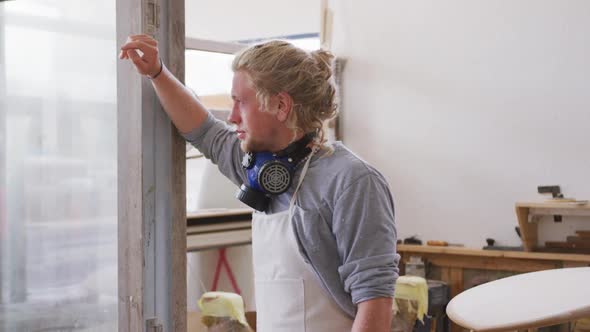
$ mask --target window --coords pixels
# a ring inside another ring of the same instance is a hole
[[[117,279],[117,153],[115,1],[79,0],[47,1],[43,0],[0,1],[0,331],[65,330],[93,330],[116,331],[118,316]]]

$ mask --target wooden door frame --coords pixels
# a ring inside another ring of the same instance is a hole
[[[117,61],[118,139],[118,252],[119,332],[151,331],[186,331],[186,256],[185,149],[184,141],[163,111],[149,80],[137,74],[128,61]],[[185,45],[184,0],[117,0],[117,45],[122,45],[130,34],[150,33],[157,38],[163,62],[174,75],[184,82],[184,55]],[[146,16],[155,9],[156,26],[152,26]]]

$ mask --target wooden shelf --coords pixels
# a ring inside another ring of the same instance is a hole
[[[533,260],[556,261],[575,263],[582,263],[582,266],[590,265],[590,255],[578,254],[545,253],[539,252],[510,251],[498,250],[485,250],[472,248],[456,247],[447,247],[420,245],[415,245],[399,244],[397,246],[398,252],[403,253],[430,254],[452,255],[457,257],[466,256],[473,256],[482,258],[481,262],[484,264],[485,262],[484,258],[488,257],[497,258],[524,259]],[[484,269],[490,269],[489,266]],[[567,265],[570,266],[578,266],[576,265]]]
[[[521,273],[568,267],[590,266],[590,255],[576,254],[544,253],[516,251],[489,250],[455,247],[445,247],[421,245],[410,245],[398,244],[397,251],[401,256],[401,267],[413,256],[420,257],[433,266],[441,268],[441,280],[447,282],[451,287],[451,298],[464,290],[463,269],[469,269],[493,271],[506,271],[516,273]]]
[[[526,251],[533,251],[538,250],[538,231],[537,222],[544,216],[558,215],[567,216],[581,216],[590,217],[590,205],[587,201],[573,202],[559,202],[551,201],[549,202],[517,202],[515,208],[518,220],[523,246]]]
[[[217,209],[204,209],[187,213],[187,220],[196,220],[214,217],[239,216],[243,215],[247,215],[252,216],[253,210],[249,208],[244,208],[230,209],[221,208]]]
[[[204,250],[249,244],[251,243],[251,225],[252,209],[210,209],[208,210],[201,210],[197,212],[187,213],[187,252]]]
[[[235,222],[229,222],[214,224],[208,224],[192,226],[187,226],[187,235],[207,233],[224,231],[244,229],[251,229],[251,221],[237,221]]]
[[[234,246],[250,244],[252,240],[252,234],[251,229],[234,230],[208,233],[192,234],[187,236],[187,252],[204,250]]]

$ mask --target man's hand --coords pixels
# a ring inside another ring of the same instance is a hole
[[[352,332],[389,332],[391,329],[393,298],[375,298],[358,304],[357,314],[354,321]]]
[[[129,36],[126,43],[121,47],[121,51],[119,55],[120,59],[130,59],[140,74],[152,77],[162,71],[162,64],[160,60],[157,41],[149,35],[141,34],[139,35],[133,35]]]
[[[208,116],[208,112],[194,95],[192,91],[189,90],[163,66],[159,56],[158,47],[158,42],[149,35],[142,34],[129,36],[127,41],[121,48],[121,52],[118,56],[122,59],[130,59],[140,74],[149,76],[156,93],[164,109],[178,130],[182,133],[188,133],[197,128],[207,120]],[[158,76],[156,80],[154,76]]]

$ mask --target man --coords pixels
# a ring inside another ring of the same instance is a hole
[[[220,171],[241,188],[240,199],[259,211],[253,214],[253,253],[258,331],[315,331],[319,332],[342,331],[369,332],[390,331],[394,285],[398,275],[393,200],[385,179],[379,172],[356,156],[340,143],[328,144],[324,138],[323,123],[336,115],[335,94],[330,63],[332,56],[326,51],[305,52],[286,42],[274,41],[252,46],[237,54],[233,63],[232,99],[234,103],[228,120],[236,127],[232,130],[223,122],[213,118],[194,95],[169,72],[160,60],[156,41],[147,35],[134,35],[122,46],[120,57],[132,61],[139,73],[149,77],[166,112],[181,134],[219,167]]]

